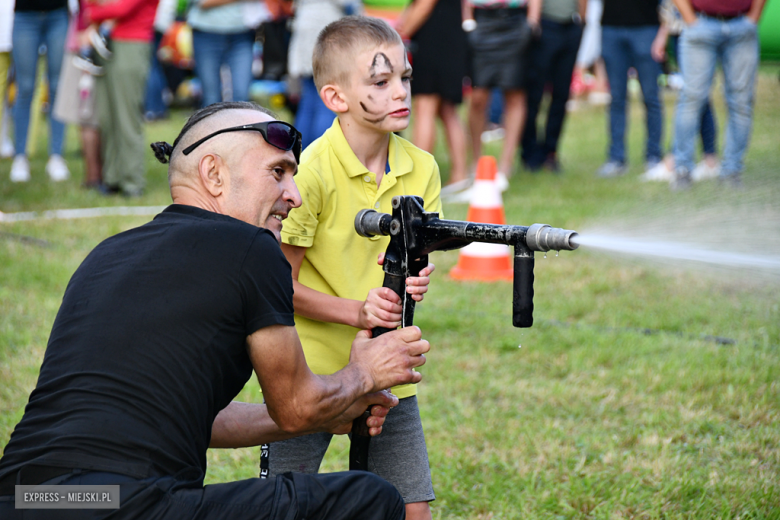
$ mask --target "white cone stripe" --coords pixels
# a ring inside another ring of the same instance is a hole
[[[474,257],[491,258],[509,256],[509,247],[504,244],[495,244],[474,242],[461,249],[461,255],[466,256]]]
[[[106,207],[73,209],[51,210],[45,211],[40,213],[36,212],[0,213],[0,222],[11,222],[41,220],[61,220],[83,218],[90,218],[112,216],[148,216],[155,215],[164,210],[168,206],[123,206],[121,207]]]
[[[486,208],[494,208],[503,207],[501,194],[495,182],[496,181],[476,180],[473,185],[470,204],[471,207],[483,209]]]

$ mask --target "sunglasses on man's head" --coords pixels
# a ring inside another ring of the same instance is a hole
[[[188,155],[196,148],[204,142],[211,138],[223,133],[239,131],[255,131],[259,132],[267,143],[279,149],[286,151],[292,150],[297,163],[300,163],[300,157],[302,144],[301,137],[301,133],[294,127],[286,122],[278,121],[267,121],[258,123],[243,125],[219,130],[197,141],[183,150],[183,155]]]

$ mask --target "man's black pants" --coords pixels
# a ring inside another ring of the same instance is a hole
[[[394,487],[379,477],[370,473],[352,471],[331,474],[313,475],[286,473],[273,480],[251,479],[202,487],[181,482],[172,477],[152,478],[140,480],[112,473],[88,472],[53,479],[42,484],[75,485],[102,485],[119,484],[121,509],[15,509],[14,496],[0,496],[0,518],[7,520],[45,520],[120,519],[169,520],[177,519],[200,520],[222,519],[227,520],[274,520],[315,519],[342,520],[355,519],[378,520],[405,519],[405,507],[401,497]]]
[[[542,19],[542,32],[540,38],[532,42],[529,52],[529,71],[527,83],[527,117],[522,139],[522,160],[532,169],[539,168],[549,155],[556,153],[559,139],[563,126],[573,71],[583,31],[582,26],[574,23],[564,24]],[[538,140],[536,122],[545,88],[548,82],[552,84],[551,100],[548,113],[543,143]]]

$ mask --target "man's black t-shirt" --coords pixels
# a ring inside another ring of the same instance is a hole
[[[276,324],[294,326],[291,270],[273,234],[235,219],[188,206],[172,205],[149,223],[107,239],[90,253],[70,280],[52,330],[37,385],[0,461],[0,477],[26,464],[102,470],[140,477],[197,472],[204,474],[213,418],[234,398],[252,374],[246,343],[247,336],[264,327]]]
[[[659,0],[604,0],[602,19],[601,24],[604,26],[656,26],[660,25],[658,10],[660,2]]]

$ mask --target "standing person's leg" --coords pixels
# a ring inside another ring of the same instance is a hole
[[[609,111],[609,128],[610,142],[608,150],[608,162],[599,170],[598,175],[607,177],[623,174],[625,170],[626,155],[625,150],[626,104],[627,74],[630,63],[629,44],[626,40],[625,28],[606,26],[602,28],[602,53],[610,88],[611,99]]]
[[[10,113],[8,101],[8,75],[11,65],[11,53],[10,52],[0,52],[0,157],[6,158],[11,157],[16,153],[13,144],[10,129]]]
[[[97,187],[102,184],[103,179],[102,174],[102,162],[100,154],[100,146],[101,136],[99,127],[82,125],[80,130],[85,169],[85,177],[82,185],[87,188],[92,188]]]
[[[294,126],[301,132],[302,138],[302,148],[304,149],[315,140],[313,126],[314,121],[315,101],[314,96],[320,98],[312,77],[303,77],[299,78],[300,84],[300,96],[296,112]]]
[[[700,123],[700,134],[701,138],[705,164],[708,169],[712,171],[717,168],[717,124],[714,112],[712,106],[711,97],[709,97],[703,110]],[[682,76],[682,65],[680,57],[679,35],[669,38],[673,43],[672,47],[679,71]],[[674,146],[674,139],[673,137],[671,149],[673,154]]]
[[[432,154],[436,137],[436,120],[441,102],[441,97],[436,94],[417,94],[413,96],[413,107],[414,119],[412,131],[412,142],[418,147]]]
[[[32,101],[34,93],[38,61],[38,50],[43,40],[42,33],[44,19],[40,12],[19,12],[15,13],[12,37],[12,55],[15,69],[16,97],[13,112],[15,139],[15,147],[17,156],[26,155],[26,151]]]
[[[304,149],[315,140],[324,134],[327,129],[333,124],[335,114],[329,110],[320,97],[312,76],[300,78],[301,91],[299,104],[296,113],[295,126],[302,134],[302,146]]]
[[[467,141],[465,132],[455,103],[448,101],[442,101],[439,107],[439,116],[442,121],[450,155],[450,184],[467,181],[466,162]]]
[[[504,91],[505,111],[505,134],[503,148],[498,163],[498,172],[503,173],[507,177],[511,176],[516,151],[518,146],[525,122],[526,116],[526,92],[523,90],[517,90],[512,89]]]
[[[64,8],[47,13],[47,22],[45,28],[44,39],[47,49],[47,76],[49,88],[49,104],[53,107],[56,101],[57,89],[63,58],[68,26],[68,9]],[[50,130],[49,155],[62,155],[65,130],[65,124],[50,115]]]
[[[140,196],[145,186],[145,153],[147,148],[144,140],[142,107],[149,62],[150,44],[141,42],[119,42],[115,41],[111,63],[117,65],[106,69],[106,79],[113,94],[114,105],[112,112],[113,119],[111,123],[114,128],[109,135],[115,142],[111,148],[117,159],[113,164],[116,168],[116,175],[113,181],[125,196]],[[102,123],[100,128],[107,128]]]
[[[759,55],[757,27],[747,16],[727,22],[729,31],[722,51],[722,65],[724,73],[724,83],[725,97],[728,108],[729,118],[726,131],[721,174],[723,178],[738,181],[744,166],[743,158],[749,144],[752,128],[752,119],[755,94],[755,80],[757,72]]]
[[[249,91],[252,80],[252,69],[254,35],[254,31],[248,31],[236,34],[228,35],[229,42],[224,61],[229,67],[231,74],[233,101],[247,101],[249,98]]]
[[[289,472],[294,472],[312,474],[318,473],[320,465],[332,438],[332,434],[320,432],[271,443],[268,446],[266,461],[261,459],[261,467],[268,470],[267,478],[272,479]]]
[[[192,29],[193,45],[193,55],[195,62],[195,72],[201,83],[203,94],[202,103],[203,107],[222,101],[221,82],[220,76],[221,58],[225,51],[227,43],[226,36]]]
[[[102,167],[102,180],[106,194],[118,191],[119,187],[121,166],[117,149],[119,127],[114,122],[117,118],[116,110],[121,102],[118,98],[118,93],[115,89],[113,83],[116,79],[116,74],[112,70],[121,65],[114,58],[103,65],[104,74],[95,79],[94,93],[100,136],[99,144]]]
[[[399,404],[388,413],[381,435],[372,438],[369,452],[368,469],[392,484],[400,493],[406,505],[407,520],[430,520],[431,514],[429,503],[435,499],[431,478],[427,449],[416,396],[400,399]]]
[[[162,67],[157,56],[157,49],[159,48],[163,34],[158,31],[155,31],[153,43],[153,47],[150,59],[150,65],[144,99],[145,99],[144,110],[145,118],[149,120],[160,119],[166,116],[168,107],[163,97],[163,93],[167,85],[167,82]]]
[[[701,119],[701,127],[700,131],[703,151],[705,158],[710,156],[714,158],[717,154],[717,126],[715,114],[712,108],[712,104],[710,99],[708,99],[703,111]]]
[[[718,23],[701,17],[696,23],[684,29],[679,41],[680,68],[683,79],[683,88],[679,96],[675,114],[674,141],[674,154],[676,169],[683,185],[688,181],[695,162],[695,144],[701,118],[701,111],[709,96],[715,71],[719,30]]]
[[[646,166],[650,167],[655,166],[662,158],[661,144],[663,128],[663,114],[658,83],[658,77],[661,72],[660,64],[653,59],[651,52],[652,43],[658,32],[658,27],[654,26],[632,28],[633,36],[630,40],[632,47],[633,62],[637,71],[646,110],[646,125],[647,131],[645,153]]]
[[[7,95],[8,79],[8,75],[11,63],[11,56],[10,52],[0,52],[0,120],[5,117],[5,110]]]
[[[552,65],[549,60],[552,48],[555,44],[555,29],[552,23],[543,20],[541,38],[532,42],[528,50],[528,70],[526,86],[527,98],[527,108],[526,123],[523,130],[521,140],[521,157],[527,168],[532,171],[538,170],[544,160],[544,152],[538,140],[537,131],[537,119],[550,69]]]
[[[557,166],[557,148],[566,115],[566,106],[569,99],[572,76],[582,34],[582,26],[571,24],[562,28],[558,40],[557,52],[551,61],[554,63],[551,75],[552,87],[551,100],[546,123],[544,151],[546,160],[551,160],[551,167]]]
[[[471,97],[469,107],[469,124],[472,154],[472,159],[475,164],[482,154],[482,146],[481,135],[484,130],[486,121],[486,111],[490,98],[490,90],[486,88],[474,87],[471,93]]]

